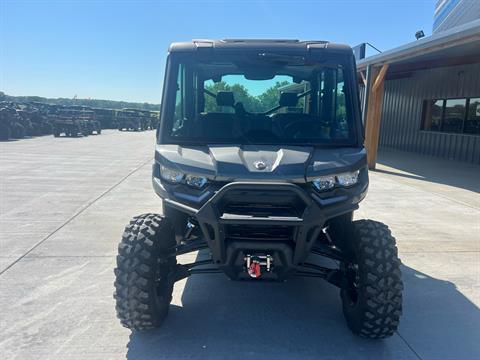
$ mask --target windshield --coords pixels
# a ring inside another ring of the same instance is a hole
[[[353,144],[355,137],[355,131],[352,110],[347,104],[351,103],[347,89],[345,69],[342,65],[313,62],[298,57],[278,56],[266,57],[264,53],[232,57],[224,56],[220,58],[187,59],[174,64],[175,79],[169,83],[171,88],[175,93],[175,97],[166,97],[172,110],[164,119],[164,136],[167,141],[172,142],[247,144],[255,143],[278,144]]]

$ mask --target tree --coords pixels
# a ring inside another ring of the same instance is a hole
[[[276,84],[266,90],[261,94],[257,96],[250,95],[247,88],[240,84],[236,84],[230,85],[223,81],[219,82],[205,86],[205,89],[214,94],[216,94],[220,91],[229,91],[233,92],[236,103],[242,103],[247,112],[256,113],[264,112],[278,105],[279,97],[279,90],[281,87],[291,84],[287,81],[276,82]],[[222,112],[222,109],[216,105],[216,99],[207,94],[205,97],[205,112]],[[223,112],[230,111],[224,109]]]
[[[69,106],[76,105],[100,108],[114,109],[131,108],[142,110],[160,110],[160,104],[140,103],[108,100],[92,99],[81,99],[59,98],[47,98],[36,96],[9,96],[0,91],[0,101],[9,101],[23,103],[30,102],[49,103],[47,104]]]
[[[265,92],[258,96],[260,103],[261,103],[262,111],[266,111],[273,108],[278,105],[280,93],[279,88],[291,84],[287,81],[282,81],[280,82],[276,82],[276,84],[266,90]]]
[[[220,91],[226,91],[233,92],[236,103],[242,103],[246,110],[250,112],[258,112],[260,107],[259,101],[257,98],[250,95],[247,88],[240,84],[228,85],[225,81],[221,81],[211,85],[207,85],[205,89],[214,94],[216,94]],[[226,109],[222,109],[216,105],[216,99],[211,96],[207,94],[205,97],[205,112],[224,112],[231,111]]]

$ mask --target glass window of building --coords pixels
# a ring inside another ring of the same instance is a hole
[[[466,108],[466,99],[448,99],[445,104],[444,117],[442,124],[442,131],[450,133],[462,133],[463,129],[463,123],[465,118]]]

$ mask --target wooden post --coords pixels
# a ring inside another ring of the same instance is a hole
[[[384,93],[384,83],[386,74],[388,70],[388,65],[386,64],[381,67],[372,67],[372,73],[368,80],[373,81],[373,85],[369,87],[365,87],[371,89],[368,95],[368,104],[365,122],[365,145],[367,152],[367,158],[369,169],[375,169],[377,156],[381,119],[382,106]]]

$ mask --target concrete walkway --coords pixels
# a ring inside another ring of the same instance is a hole
[[[113,293],[113,271],[117,244],[125,225],[132,215],[159,210],[160,201],[151,189],[150,176],[155,132],[133,133],[106,131],[103,135],[77,139],[45,137],[0,143],[0,359],[183,359],[187,358],[224,359],[257,358],[293,359],[480,359],[480,220],[479,169],[405,154],[381,153],[378,170],[371,173],[370,193],[355,217],[376,219],[389,224],[397,240],[404,266],[404,314],[398,334],[385,341],[368,341],[351,335],[344,322],[338,290],[317,279],[293,279],[285,283],[238,283],[229,281],[222,274],[193,277],[176,284],[170,314],[162,329],[146,334],[133,334],[121,327],[115,317]]]

